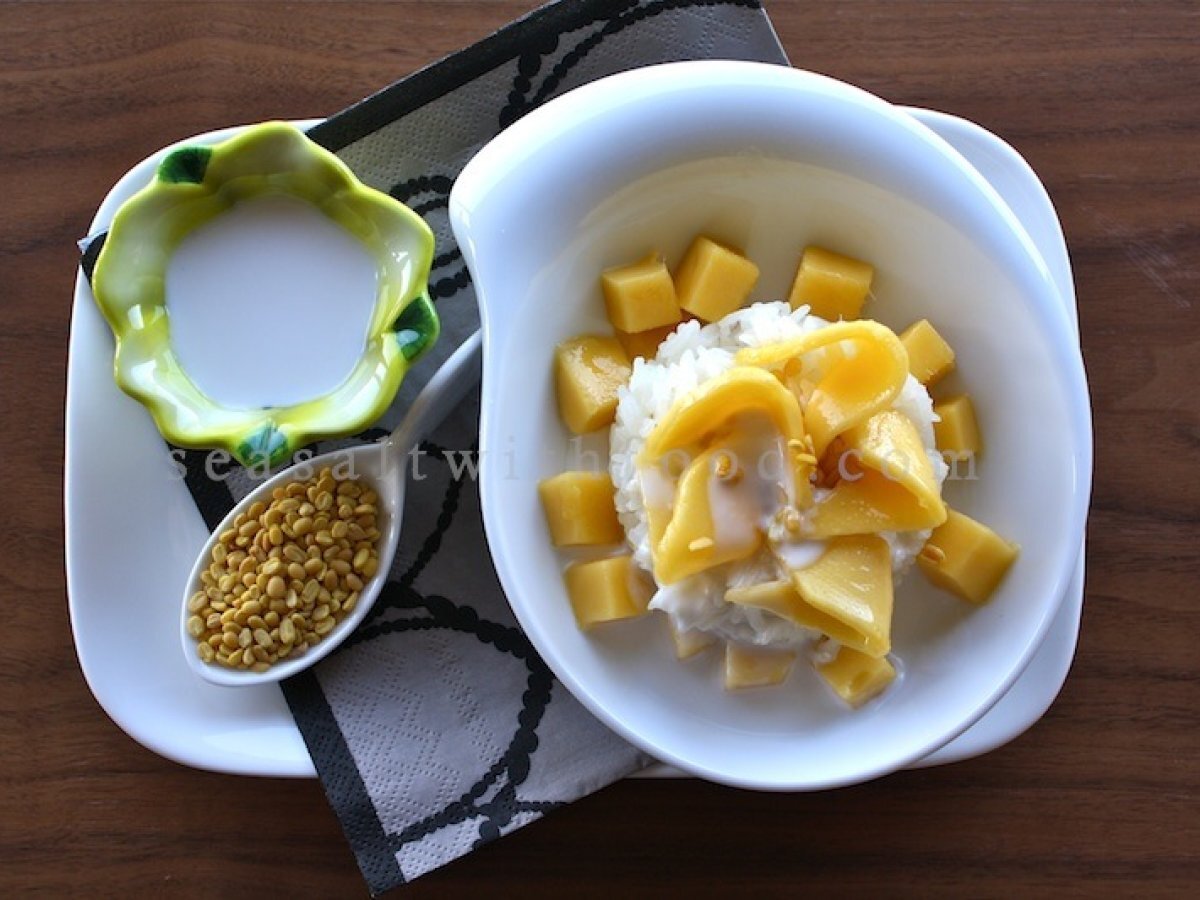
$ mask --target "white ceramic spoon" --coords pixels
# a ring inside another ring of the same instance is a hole
[[[208,539],[193,566],[181,604],[180,633],[184,655],[193,671],[207,681],[223,686],[250,686],[282,680],[308,668],[334,650],[368,614],[378,596],[391,568],[399,536],[406,489],[405,462],[410,450],[453,408],[480,378],[481,341],[477,331],[452,354],[421,391],[397,428],[383,441],[329,452],[284,470],[262,483],[233,507]],[[325,467],[333,467],[340,464],[370,483],[378,495],[379,563],[376,574],[365,583],[355,608],[316,645],[296,657],[289,657],[261,673],[206,663],[198,656],[196,640],[187,632],[188,600],[201,586],[200,577],[211,561],[211,552],[219,534],[231,527],[235,517],[257,501],[269,502],[273,489],[301,477],[298,473],[303,468],[305,479]]]

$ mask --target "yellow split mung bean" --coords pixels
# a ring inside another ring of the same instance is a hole
[[[377,492],[360,480],[339,477],[328,467],[307,481],[294,481],[273,490],[270,502],[255,502],[219,535],[206,570],[201,574],[201,587],[188,600],[187,633],[197,640],[197,653],[205,663],[262,672],[281,660],[301,654],[316,644],[356,607],[365,582],[378,570]]]

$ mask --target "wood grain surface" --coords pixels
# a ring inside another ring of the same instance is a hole
[[[794,64],[848,80],[896,102],[931,107],[979,121],[1016,145],[1045,180],[1061,214],[1074,262],[1095,415],[1096,476],[1089,536],[1087,598],[1078,656],[1065,689],[1044,720],[1010,746],[973,761],[815,795],[755,795],[693,781],[620,783],[400,890],[399,896],[692,895],[1200,896],[1200,691],[1200,537],[1200,7],[1194,2],[973,2],[768,0],[769,10]],[[253,780],[190,771],[143,750],[107,719],[85,686],[71,644],[63,571],[62,476],[66,350],[77,240],[110,185],[136,160],[180,137],[235,123],[328,114],[530,10],[530,2],[165,3],[108,1],[0,4],[0,392],[6,508],[0,522],[3,635],[0,658],[0,895],[365,897],[352,855],[316,781]],[[137,653],[135,629],[122,652]]]

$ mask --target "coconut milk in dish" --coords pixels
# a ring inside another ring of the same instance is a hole
[[[355,237],[308,203],[288,197],[265,197],[241,203],[187,235],[174,252],[167,271],[165,291],[173,349],[192,381],[215,402],[233,409],[293,405],[329,393],[347,377],[361,357],[378,289],[378,266],[367,248]]]

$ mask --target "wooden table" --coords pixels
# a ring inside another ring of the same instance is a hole
[[[1090,529],[1087,602],[1075,671],[1049,714],[1024,737],[984,758],[835,792],[789,796],[745,793],[694,781],[620,783],[414,883],[402,896],[690,891],[700,894],[1018,895],[1022,894],[1173,895],[1200,888],[1200,800],[1198,790],[1200,480],[1200,8],[1189,2],[1112,3],[830,2],[773,0],[768,7],[794,63],[853,82],[896,102],[932,107],[979,121],[1014,143],[1044,178],[1061,214],[1074,260],[1096,420],[1096,479]],[[74,658],[65,602],[61,489],[66,342],[77,240],[109,186],[134,162],[171,140],[231,123],[326,114],[494,29],[532,6],[531,2],[169,3],[105,1],[0,5],[0,389],[5,417],[3,459],[9,502],[1,529],[4,632],[0,661],[0,894],[38,890],[57,896],[87,888],[101,896],[360,896],[366,893],[348,847],[316,781],[255,781],[188,770],[152,755],[117,730],[91,698]]]

